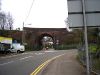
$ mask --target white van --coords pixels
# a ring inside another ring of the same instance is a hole
[[[25,50],[25,49],[24,45],[20,45],[20,43],[14,43],[11,45],[11,49],[9,49],[10,52],[14,52],[18,53],[26,51]]]

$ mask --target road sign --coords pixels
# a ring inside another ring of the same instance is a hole
[[[69,25],[69,27],[74,27],[72,28],[77,27],[81,27],[81,29],[84,25],[84,38],[85,42],[86,56],[86,63],[87,71],[87,75],[90,75],[90,71],[89,56],[88,46],[87,31],[87,26],[91,26],[92,27],[93,26],[98,27],[100,23],[99,20],[100,16],[99,18],[100,14],[99,10],[100,11],[99,5],[100,1],[98,0],[68,0],[69,15],[68,19],[69,23],[68,21]]]
[[[82,0],[68,0],[68,12],[69,16],[68,14],[69,27],[73,28],[76,27],[83,27],[83,21],[84,23],[83,14],[82,6],[83,8],[82,4]],[[100,27],[100,20],[99,22],[100,18],[100,0],[85,0],[85,14],[87,26],[92,27]]]

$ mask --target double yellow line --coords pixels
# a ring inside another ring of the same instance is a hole
[[[46,61],[36,68],[30,75],[37,75],[43,68],[43,67],[53,60],[64,55],[65,54],[61,54],[61,55],[56,56]]]

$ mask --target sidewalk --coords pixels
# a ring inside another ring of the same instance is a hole
[[[77,60],[76,57],[77,53],[76,49],[75,51],[69,51],[67,54],[60,57],[55,60],[54,60],[47,65],[40,73],[39,75],[86,75],[85,69],[83,68]]]

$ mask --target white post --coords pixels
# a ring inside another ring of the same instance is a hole
[[[88,44],[87,33],[87,29],[86,16],[86,11],[85,4],[85,0],[82,0],[82,4],[83,14],[83,18],[84,30],[84,35],[85,43],[86,55],[86,63],[87,71],[87,75],[90,75],[90,70],[89,57]]]

